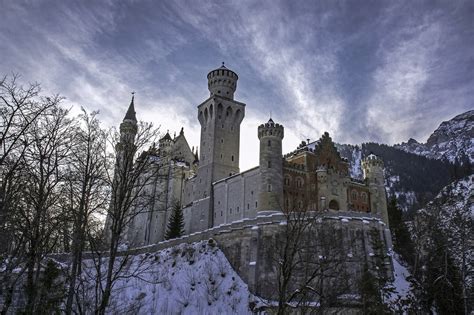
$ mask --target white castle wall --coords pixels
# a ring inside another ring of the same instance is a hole
[[[246,218],[253,218],[256,216],[256,212],[258,205],[259,183],[260,177],[259,166],[244,172],[235,175],[219,181],[214,184],[213,189],[213,197],[214,226],[239,220]]]

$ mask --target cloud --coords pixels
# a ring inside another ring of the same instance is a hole
[[[427,21],[413,28],[402,28],[387,41],[381,41],[378,53],[380,59],[379,64],[373,74],[373,82],[369,89],[373,92],[367,102],[367,121],[372,130],[372,135],[370,135],[373,140],[391,143],[408,139],[411,135],[412,130],[416,127],[420,115],[426,114],[418,111],[418,107],[421,100],[421,94],[424,87],[430,79],[432,74],[430,70],[433,66],[433,58],[439,45],[442,30],[438,22]]]
[[[285,126],[284,149],[290,152],[303,138],[317,139],[325,131],[329,131],[335,141],[356,143],[371,141],[394,143],[413,137],[425,139],[440,122],[472,107],[473,89],[474,20],[472,4],[465,2],[434,4],[403,2],[390,3],[332,2],[243,1],[235,2],[175,1],[171,2],[136,1],[128,2],[104,1],[94,2],[45,0],[31,3],[5,2],[0,13],[0,73],[20,72],[27,81],[38,81],[49,94],[58,92],[67,97],[68,104],[101,110],[101,117],[107,125],[118,125],[128,106],[131,91],[136,91],[137,115],[174,132],[184,126],[190,144],[196,146],[199,142],[199,124],[196,118],[196,106],[208,97],[206,73],[223,61],[240,75],[236,99],[247,103],[246,116],[242,126],[242,139],[253,139],[242,150],[241,164],[243,169],[258,164],[256,126],[267,119],[271,112],[274,119]]]

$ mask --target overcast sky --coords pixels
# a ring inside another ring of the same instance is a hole
[[[268,119],[271,111],[274,120],[285,125],[284,151],[288,152],[304,139],[317,139],[327,130],[336,142],[356,144],[371,141],[393,144],[413,138],[423,142],[440,123],[474,107],[474,1],[367,1],[194,1],[28,1],[0,0],[0,74],[19,73],[25,82],[40,81],[46,94],[59,93],[67,98],[65,104],[100,111],[105,126],[118,125],[125,114],[132,91],[136,91],[136,109],[139,120],[153,121],[163,131],[178,132],[182,125],[190,145],[199,145],[199,126],[196,107],[209,96],[206,76],[209,71],[220,66],[222,61],[240,76],[235,99],[248,104],[241,132],[241,170],[258,164],[257,126]]]

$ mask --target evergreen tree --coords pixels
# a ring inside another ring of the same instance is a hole
[[[359,284],[359,290],[361,298],[362,308],[363,314],[387,314],[389,313],[387,308],[384,304],[382,299],[381,290],[379,285],[379,281],[375,275],[371,272],[370,272],[367,264],[365,264],[364,268]]]
[[[48,260],[44,269],[44,271],[40,281],[39,299],[37,312],[40,314],[61,314],[60,308],[64,298],[65,294],[65,289],[64,284],[61,279],[61,271],[52,260]]]
[[[403,219],[403,215],[402,210],[398,207],[396,198],[394,195],[389,201],[387,209],[389,218],[390,225],[390,229],[392,234],[394,250],[400,255],[402,259],[413,266],[415,253],[413,242],[408,228]]]
[[[181,237],[184,233],[184,220],[183,213],[181,207],[181,205],[177,202],[173,205],[173,210],[168,223],[167,227],[167,231],[165,235],[165,239],[167,240]]]
[[[432,232],[431,237],[432,242],[428,252],[426,267],[425,285],[427,296],[427,310],[434,306],[439,314],[464,314],[463,301],[460,275],[448,250],[448,245],[445,237],[440,230],[435,228]]]

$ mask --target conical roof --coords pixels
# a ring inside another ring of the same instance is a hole
[[[132,95],[132,98],[128,109],[126,114],[124,118],[124,120],[131,120],[136,122],[137,121],[136,117],[136,113],[134,107],[134,95]]]

